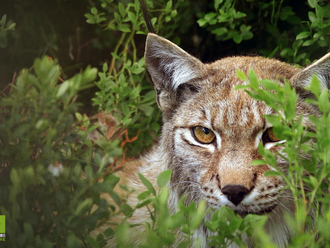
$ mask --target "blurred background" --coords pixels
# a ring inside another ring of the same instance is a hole
[[[0,0],[0,18],[6,15],[8,21],[16,23],[15,30],[0,32],[0,89],[4,89],[15,77],[21,68],[30,68],[35,58],[46,55],[58,60],[63,69],[64,77],[73,75],[82,68],[88,65],[99,67],[106,61],[111,60],[111,53],[120,35],[120,31],[115,31],[100,25],[92,25],[86,22],[85,14],[90,12],[92,6],[102,10],[101,4],[108,3],[107,7],[103,9],[107,23],[113,16],[113,12],[118,11],[118,3],[122,2],[124,6],[131,1],[79,0]],[[226,56],[239,54],[258,55],[268,56],[278,45],[278,51],[273,56],[289,62],[302,62],[281,54],[281,50],[291,47],[297,35],[303,30],[308,28],[309,12],[313,10],[307,1],[296,0],[278,1],[260,1],[256,0],[232,1],[209,1],[195,0],[186,1],[173,1],[172,8],[177,10],[176,15],[160,27],[159,33],[178,43],[189,52],[207,62]],[[233,22],[237,26],[231,29],[242,29],[242,24],[250,26],[253,36],[238,43],[232,39],[209,31],[226,26],[231,21],[214,23],[206,22],[201,27],[197,20],[208,18],[207,13],[216,13],[222,9],[226,12],[226,4],[245,14],[245,16]],[[145,35],[135,35],[139,57],[143,55]],[[147,1],[149,8],[162,9],[168,1]],[[326,54],[326,49],[313,51],[313,57],[318,57],[322,52]],[[152,17],[161,15],[161,11],[149,11]],[[326,5],[328,1],[320,1],[319,5]],[[214,10],[217,3],[218,9]]]

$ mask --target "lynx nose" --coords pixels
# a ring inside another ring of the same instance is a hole
[[[226,195],[229,200],[235,205],[237,206],[243,199],[248,192],[249,194],[249,190],[245,187],[240,185],[226,185],[226,186],[222,188],[222,193]]]

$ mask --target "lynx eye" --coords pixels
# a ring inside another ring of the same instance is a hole
[[[197,126],[192,128],[192,132],[195,139],[199,142],[203,144],[209,144],[213,142],[215,138],[215,136],[214,132],[213,132],[207,128],[201,126]]]
[[[274,134],[273,132],[273,128],[271,128],[273,127],[269,128],[263,133],[262,137],[262,141],[264,144],[267,143],[277,142],[280,141]]]

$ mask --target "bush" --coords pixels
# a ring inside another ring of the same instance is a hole
[[[294,216],[287,216],[287,220],[295,233],[288,247],[326,247],[328,242],[329,237],[324,228],[330,224],[328,219],[330,208],[329,201],[325,195],[329,188],[327,181],[330,175],[329,164],[329,160],[327,153],[330,145],[329,140],[329,130],[327,126],[330,111],[329,92],[325,89],[321,90],[320,83],[316,76],[314,76],[308,89],[312,94],[311,98],[305,101],[318,107],[321,112],[321,117],[309,116],[309,118],[315,126],[315,131],[307,130],[302,124],[303,115],[296,118],[296,107],[298,96],[295,89],[290,87],[288,82],[283,86],[268,80],[262,80],[258,82],[253,72],[249,73],[250,85],[238,88],[248,88],[247,92],[254,98],[263,101],[269,106],[276,111],[277,116],[266,116],[266,118],[273,126],[275,135],[282,140],[286,140],[284,149],[284,153],[281,157],[285,159],[289,165],[287,176],[276,166],[276,159],[274,154],[260,146],[259,151],[265,160],[257,160],[252,163],[256,165],[268,164],[277,169],[276,171],[268,172],[268,176],[275,176],[279,175],[283,177],[288,187],[292,192],[296,212]],[[246,76],[241,74],[241,79],[245,80]]]
[[[100,149],[87,137],[98,125],[90,125],[88,119],[80,117],[80,121],[74,121],[77,108],[76,96],[78,91],[90,86],[91,82],[96,79],[97,69],[88,67],[80,73],[58,85],[62,69],[51,58],[45,57],[41,59],[35,59],[33,74],[28,69],[22,70],[15,83],[11,87],[11,92],[9,96],[0,98],[1,123],[0,128],[0,165],[1,180],[0,195],[0,212],[6,216],[6,247],[77,247],[87,243],[87,234],[97,226],[97,222],[108,218],[111,212],[106,201],[100,198],[100,192],[111,192],[111,182],[107,178],[101,183],[98,179],[104,175],[104,168],[107,157],[103,153],[108,152],[108,157],[115,155],[113,150]],[[92,211],[93,204],[97,206],[96,210]]]

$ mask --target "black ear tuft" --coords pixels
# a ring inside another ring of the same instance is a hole
[[[152,25],[151,20],[149,16],[148,11],[146,4],[144,0],[139,0],[141,8],[143,15],[144,20],[150,33],[155,33],[154,29]]]

